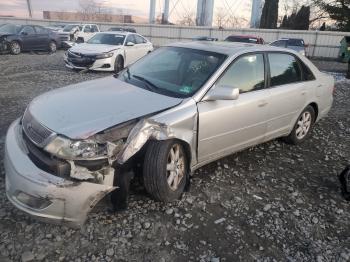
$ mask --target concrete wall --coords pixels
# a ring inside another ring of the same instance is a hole
[[[330,32],[308,31],[279,30],[261,29],[228,29],[220,30],[216,28],[202,27],[186,27],[166,25],[119,24],[111,23],[97,23],[102,31],[107,29],[112,26],[128,26],[133,27],[141,34],[148,38],[156,46],[161,46],[172,42],[189,40],[196,36],[208,36],[215,37],[221,40],[232,34],[253,35],[261,36],[267,42],[271,42],[279,38],[286,37],[303,38],[306,44],[309,44],[308,50],[308,54],[313,57],[336,58],[337,59],[341,40],[345,35],[350,36],[350,32]],[[0,23],[31,24],[46,25],[55,24],[71,23],[74,21],[60,21],[36,19],[4,18],[0,16]]]

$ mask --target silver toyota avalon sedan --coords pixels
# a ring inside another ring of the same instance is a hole
[[[287,143],[298,144],[308,138],[315,123],[325,116],[332,106],[334,83],[333,78],[321,72],[306,58],[293,51],[274,47],[240,43],[189,42],[173,44],[158,49],[122,71],[118,75],[81,83],[51,91],[36,98],[29,104],[22,117],[14,122],[8,130],[5,149],[6,191],[9,200],[18,208],[36,217],[44,220],[76,226],[83,225],[89,211],[106,195],[125,188],[125,173],[132,173],[141,177],[145,188],[153,198],[159,201],[171,201],[179,198],[188,184],[190,172],[210,162],[244,149],[282,136]]]

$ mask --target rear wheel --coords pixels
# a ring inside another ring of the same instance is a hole
[[[13,40],[10,44],[10,52],[15,55],[17,55],[21,53],[21,47],[19,43],[20,42],[14,41]]]
[[[53,41],[52,40],[49,44],[49,52],[51,53],[55,53],[57,50],[57,44]]]
[[[123,71],[124,66],[124,62],[122,57],[119,55],[118,55],[115,60],[114,67],[114,71],[116,74],[120,72],[122,69]]]
[[[307,139],[311,132],[313,125],[315,121],[315,111],[312,106],[307,106],[303,111],[299,117],[292,131],[289,136],[284,138],[284,139],[287,143],[294,144],[298,144],[302,142]]]
[[[143,175],[145,188],[152,197],[158,201],[167,202],[173,201],[180,198],[185,188],[188,177],[188,167],[187,169],[188,159],[183,146],[179,141],[173,140],[169,140],[167,141],[151,141],[148,146],[144,161]]]

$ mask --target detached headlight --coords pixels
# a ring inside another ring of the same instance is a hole
[[[105,158],[107,155],[107,145],[98,143],[92,140],[71,141],[69,139],[58,136],[45,147],[46,151],[58,157],[65,159],[75,160],[80,159],[88,159]]]
[[[103,54],[96,55],[96,59],[102,59],[109,58],[113,56],[113,53],[101,53]]]

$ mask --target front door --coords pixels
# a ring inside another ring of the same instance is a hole
[[[253,145],[262,142],[266,133],[268,116],[269,100],[270,91],[266,88],[264,55],[260,53],[256,54],[249,54],[242,56],[234,61],[223,75],[212,88],[222,85],[240,89],[240,95],[238,99],[233,101],[226,100],[212,101],[203,101],[198,103],[199,118],[198,141],[198,159],[199,163],[203,162],[223,156]]]
[[[39,48],[39,42],[36,37],[36,33],[33,27],[31,26],[26,26],[20,31],[22,42],[22,49],[25,50],[35,50]]]
[[[125,66],[127,66],[135,62],[138,58],[138,47],[135,38],[133,34],[129,34],[126,39],[125,44]]]

